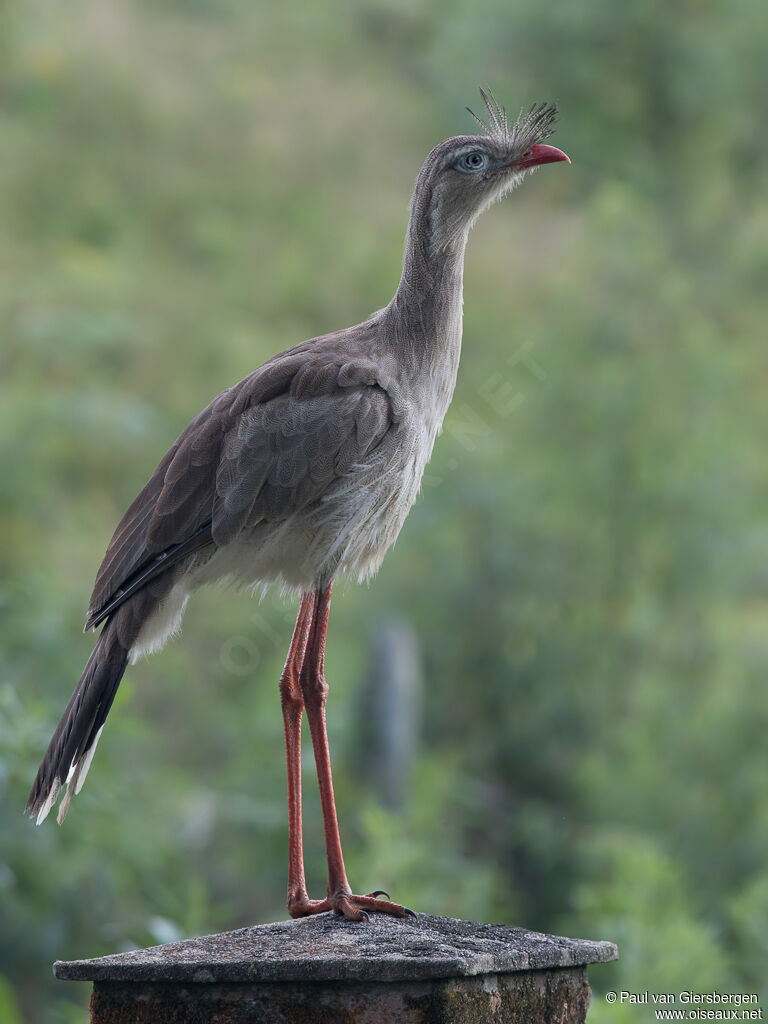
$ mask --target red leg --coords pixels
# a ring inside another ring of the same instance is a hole
[[[295,627],[283,672],[280,678],[280,692],[285,734],[287,770],[289,837],[288,909],[291,916],[297,917],[318,911],[316,907],[321,901],[309,901],[307,893],[303,860],[301,772],[301,722],[304,705],[299,680],[313,617],[315,598],[315,593],[302,595]],[[327,910],[327,905],[318,909]]]
[[[366,911],[372,910],[403,917],[413,913],[398,905],[378,899],[372,894],[360,896],[353,895],[346,874],[343,858],[334,797],[325,712],[328,688],[324,675],[324,655],[332,585],[317,593],[306,653],[300,674],[300,685],[311,733],[319,785],[326,842],[329,876],[327,901],[319,901],[317,908],[309,913],[331,908],[354,920],[363,920],[368,916]]]

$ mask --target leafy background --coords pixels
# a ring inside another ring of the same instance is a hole
[[[768,279],[764,60],[768,23],[757,0],[619,4],[432,0],[272,4],[239,0],[109,0],[0,5],[0,904],[0,1018],[7,1024],[83,1021],[88,987],[53,982],[49,963],[283,916],[286,851],[282,730],[276,685],[294,610],[274,595],[260,605],[239,594],[205,592],[192,603],[182,640],[127,673],[87,785],[62,829],[31,824],[20,813],[39,758],[91,647],[80,631],[91,581],[116,521],[181,427],[217,392],[295,341],[355,322],[386,302],[397,281],[409,190],[424,154],[444,136],[468,130],[478,84],[490,84],[512,109],[543,99],[561,100],[560,144],[574,164],[545,169],[479,223],[468,246],[464,356],[457,393],[418,504],[372,589],[338,588],[329,649],[331,739],[349,874],[361,891],[381,886],[417,909],[618,941],[622,960],[590,971],[595,993],[589,1021],[647,1022],[646,1009],[605,1006],[605,989],[760,991],[768,957],[767,631],[768,607],[766,286]],[[387,707],[414,735],[388,747],[385,715],[370,712],[371,678],[403,642],[411,651],[410,684]],[[324,858],[310,756],[306,758],[306,840],[311,890],[324,891]],[[380,784],[385,767],[402,780],[391,792]]]

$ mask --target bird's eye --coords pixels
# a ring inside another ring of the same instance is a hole
[[[464,171],[471,172],[478,172],[487,168],[490,162],[489,156],[485,153],[481,151],[473,151],[462,156],[458,163],[459,168]]]

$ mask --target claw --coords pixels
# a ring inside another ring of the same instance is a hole
[[[384,896],[387,900],[391,900],[390,894],[384,890],[375,890],[365,895],[371,898],[376,898],[380,896]]]
[[[358,896],[351,893],[339,893],[322,900],[311,900],[303,894],[292,895],[289,901],[289,913],[292,918],[308,916],[330,910],[337,916],[342,916],[353,921],[369,921],[371,912],[389,915],[399,918],[408,917],[416,918],[416,913],[399,905],[376,898],[381,895],[388,896],[382,889],[362,896]]]

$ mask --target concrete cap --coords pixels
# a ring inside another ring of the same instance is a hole
[[[373,914],[368,922],[355,923],[330,913],[259,926],[91,959],[55,962],[54,975],[61,980],[153,982],[236,983],[295,981],[408,981],[579,966],[615,960],[619,956],[614,943],[554,936],[505,925],[482,924],[421,914],[415,919],[402,920]]]

